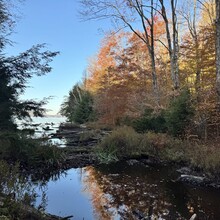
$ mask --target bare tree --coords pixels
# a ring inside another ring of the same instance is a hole
[[[190,35],[192,39],[192,42],[194,46],[195,60],[195,72],[196,74],[195,87],[197,94],[198,98],[199,96],[200,87],[201,75],[201,67],[200,62],[201,64],[201,59],[199,49],[199,43],[197,27],[197,23],[198,17],[197,18],[198,5],[198,1],[196,0],[188,0],[187,2],[183,2],[185,3],[179,12],[180,16],[185,20]]]
[[[144,42],[148,51],[150,57],[151,63],[151,69],[153,89],[157,106],[160,102],[158,82],[156,70],[155,54],[154,41],[154,19],[156,11],[154,5],[154,0],[107,0],[103,1],[99,0],[81,0],[82,8],[81,14],[85,21],[87,18],[88,20],[95,19],[109,19],[119,26],[117,28],[128,28],[139,38]],[[143,30],[137,30],[136,26],[137,27]]]
[[[173,82],[173,86],[174,90],[178,90],[180,86],[179,77],[179,66],[178,62],[179,54],[178,35],[177,18],[177,0],[170,0],[171,10],[171,18],[172,16],[171,23],[171,29],[169,26],[169,21],[167,13],[167,8],[166,10],[165,4],[163,0],[159,0],[161,8],[161,14],[165,23],[166,28],[166,32],[168,48],[170,58],[171,66],[171,77]],[[172,38],[171,36],[172,33]]]

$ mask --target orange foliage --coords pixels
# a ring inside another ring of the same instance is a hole
[[[134,117],[140,116],[144,111],[146,107],[154,108],[156,105],[156,101],[154,98],[152,85],[151,64],[146,44],[138,37],[134,34],[128,32],[124,33],[107,35],[102,42],[100,49],[96,57],[90,61],[87,71],[89,72],[89,76],[86,81],[87,89],[94,94],[95,99],[94,104],[100,120],[103,122],[110,124],[117,124],[122,118],[127,116]],[[168,62],[158,58],[157,61],[158,66],[157,68],[160,75],[158,80],[162,88],[167,82],[168,84],[166,70],[166,62]],[[155,18],[155,26],[154,30],[157,38],[165,33],[163,22],[157,18]],[[158,43],[158,49],[162,45]],[[162,53],[167,54],[167,51]]]

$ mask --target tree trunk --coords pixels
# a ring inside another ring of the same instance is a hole
[[[218,106],[220,109],[220,0],[216,0],[216,84],[217,90],[218,102]]]
[[[172,27],[173,25],[172,34],[172,38],[171,40],[171,35],[169,27],[169,21],[167,17],[167,14],[166,9],[164,5],[164,1],[163,0],[159,0],[161,5],[161,13],[165,23],[166,31],[166,35],[168,44],[168,48],[171,66],[171,77],[173,84],[173,86],[174,90],[178,90],[180,86],[179,79],[179,66],[178,62],[179,54],[178,36],[177,23],[176,10],[176,6],[174,0],[171,0],[172,18]]]
[[[179,62],[178,64],[179,56],[179,52],[178,35],[177,24],[176,7],[176,2],[175,0],[171,0],[172,17],[173,35],[173,52],[172,56],[173,68],[175,68],[171,71],[173,71],[174,79],[173,83],[174,85],[174,89],[177,90],[178,90],[180,86],[179,79]]]
[[[153,90],[157,106],[161,105],[160,104],[160,98],[159,93],[158,82],[157,78],[156,69],[155,58],[154,51],[151,51],[150,55],[151,59],[152,69],[152,74]]]

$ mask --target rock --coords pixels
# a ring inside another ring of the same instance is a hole
[[[151,166],[158,165],[162,163],[160,160],[152,157],[152,158],[145,159],[141,159],[140,162],[145,165],[148,166],[148,165]]]
[[[214,188],[219,189],[220,189],[220,184],[216,183],[212,182],[214,183],[212,183],[206,185]]]
[[[187,167],[183,167],[179,169],[176,171],[182,174],[190,174],[191,173],[191,169]]]
[[[190,219],[191,220],[195,220],[197,215],[195,214],[193,214]]]
[[[183,174],[176,180],[178,181],[188,183],[193,185],[197,185],[202,186],[200,185],[205,185],[207,181],[205,177],[191,175],[187,175]]]
[[[45,127],[43,127],[43,130],[48,131],[54,130],[48,126]]]

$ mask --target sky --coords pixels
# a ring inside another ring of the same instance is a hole
[[[60,55],[56,56],[51,64],[53,69],[52,72],[44,76],[31,78],[28,85],[29,87],[21,99],[31,99],[40,100],[45,97],[54,96],[45,107],[50,110],[46,113],[53,115],[58,113],[60,109],[60,106],[66,96],[75,83],[80,82],[87,65],[89,58],[96,54],[99,48],[100,42],[104,35],[103,30],[107,31],[110,27],[106,21],[92,21],[82,22],[79,15],[80,5],[78,0],[25,0],[23,3],[18,5],[19,14],[20,16],[13,33],[9,38],[14,42],[15,42],[13,46],[6,49],[6,54],[11,55],[16,55],[30,48],[34,45],[42,43],[47,43],[47,49],[51,51],[60,51]]]

